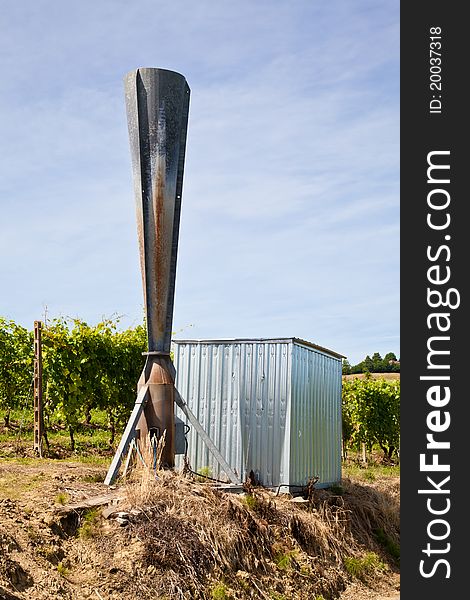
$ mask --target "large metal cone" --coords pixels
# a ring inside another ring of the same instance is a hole
[[[139,245],[147,325],[149,352],[170,352],[177,254],[185,151],[189,106],[190,90],[185,79],[181,74],[163,69],[140,68],[127,74],[125,80],[126,103],[133,172]]]

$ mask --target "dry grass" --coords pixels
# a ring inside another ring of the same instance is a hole
[[[389,373],[370,373],[371,379],[384,379],[388,381],[400,380],[400,372],[391,372]],[[356,378],[363,379],[369,376],[361,372],[356,374],[351,374],[343,375],[343,380],[352,380]]]
[[[398,485],[393,489],[383,489],[379,480],[374,487],[355,483],[349,480],[344,480],[344,498],[345,504],[350,512],[350,524],[355,537],[358,542],[369,547],[373,547],[373,540],[377,538],[377,532],[381,531],[397,545],[399,545],[400,535],[400,521],[399,490]]]
[[[386,553],[383,539],[399,541],[398,498],[392,499],[371,488],[345,481],[343,494],[339,496],[325,490],[314,490],[307,504],[298,505],[288,496],[279,496],[262,489],[254,489],[247,495],[228,494],[188,476],[160,470],[157,478],[152,470],[134,469],[133,480],[127,484],[127,507],[134,515],[127,535],[142,542],[142,565],[154,575],[149,586],[142,580],[138,586],[141,597],[194,598],[286,598],[293,599],[322,597],[329,599],[337,598],[351,579],[351,565],[362,564],[373,549],[382,559],[367,565],[367,580],[383,576],[384,560],[393,565],[393,559]],[[382,532],[382,543],[378,540],[377,531]]]

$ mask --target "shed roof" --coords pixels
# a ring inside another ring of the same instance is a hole
[[[322,346],[316,344],[297,337],[283,337],[279,338],[226,338],[204,339],[176,339],[172,340],[173,343],[180,344],[188,343],[195,344],[225,344],[248,343],[261,343],[265,342],[272,343],[296,343],[322,352],[339,359],[346,358],[345,356]]]

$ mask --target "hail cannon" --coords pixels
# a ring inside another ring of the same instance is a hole
[[[146,439],[156,440],[165,435],[161,463],[171,469],[175,462],[175,388],[174,384],[175,372],[170,356],[170,351],[184,164],[189,108],[190,90],[183,75],[169,70],[152,68],[140,68],[127,74],[124,81],[136,208],[137,225],[148,343],[145,365],[138,383],[137,400],[105,480],[105,484],[111,484],[117,476],[123,457],[130,445]]]

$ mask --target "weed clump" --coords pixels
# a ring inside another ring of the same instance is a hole
[[[60,575],[65,578],[69,573],[70,572],[68,568],[61,562],[60,561],[57,565],[57,570]]]
[[[349,574],[353,577],[365,581],[377,571],[386,571],[388,568],[375,552],[369,552],[364,555],[359,557],[345,557],[344,561],[345,567]]]
[[[99,533],[100,529],[100,514],[99,509],[91,509],[82,514],[81,520],[81,524],[77,530],[78,536],[83,539],[88,539],[96,537]]]
[[[69,498],[68,494],[67,494],[63,492],[59,492],[55,498],[55,502],[61,505],[65,505],[67,502]]]

